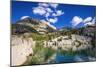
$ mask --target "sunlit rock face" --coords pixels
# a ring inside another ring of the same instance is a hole
[[[31,39],[33,38],[25,38],[22,36],[13,35],[11,39],[12,39],[11,42],[11,62],[12,66],[15,66],[23,64],[27,59],[27,56],[30,56],[28,55],[33,53],[33,50],[32,50],[35,46],[35,42]]]
[[[61,36],[54,39],[51,40],[53,41],[44,42],[44,46],[47,47],[51,47],[56,50],[60,47],[61,48],[65,50],[73,49],[71,50],[76,51],[78,51],[90,48],[92,48],[91,42],[92,38],[90,37],[84,36],[73,34],[72,34],[70,39],[68,36]]]

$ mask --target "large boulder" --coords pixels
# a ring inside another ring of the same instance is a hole
[[[30,56],[28,55],[33,53],[33,50],[32,50],[35,46],[35,41],[32,40],[32,38],[25,38],[21,36],[22,37],[20,37],[16,35],[12,36],[11,40],[12,38],[11,43],[11,65],[13,66],[17,66],[22,64],[27,60],[27,56]]]

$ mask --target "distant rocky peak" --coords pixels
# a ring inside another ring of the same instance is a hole
[[[39,20],[31,18],[32,17],[25,17],[21,19],[16,22],[16,24],[20,24],[21,22],[21,24],[26,23],[30,23],[35,25],[41,23]]]

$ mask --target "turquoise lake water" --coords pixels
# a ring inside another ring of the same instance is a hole
[[[55,61],[55,63],[69,63],[80,62],[84,62],[95,61],[95,57],[93,57],[82,55],[63,55],[58,53],[56,56]]]

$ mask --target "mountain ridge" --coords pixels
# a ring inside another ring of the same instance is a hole
[[[13,28],[14,32],[20,33],[24,33],[25,31],[28,32],[30,31],[31,33],[32,31],[29,30],[32,29],[35,31],[41,33],[39,34],[44,34],[49,32],[53,32],[57,29],[54,28],[54,26],[47,22],[43,22],[39,20],[28,17],[20,20],[19,20],[14,24],[12,24],[12,28],[14,25],[14,30]]]

